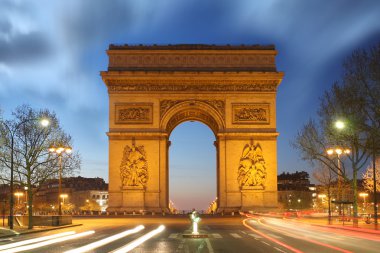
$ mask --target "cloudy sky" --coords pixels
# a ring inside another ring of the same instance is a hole
[[[0,107],[7,119],[16,106],[26,103],[35,108],[48,108],[56,112],[66,131],[72,135],[75,141],[75,148],[82,154],[83,160],[81,175],[88,177],[99,176],[108,180],[108,145],[105,133],[108,126],[108,94],[98,72],[107,69],[107,60],[105,51],[110,43],[119,44],[160,44],[193,43],[230,44],[274,44],[279,53],[277,59],[278,70],[285,72],[285,77],[278,90],[277,121],[280,134],[278,142],[278,171],[309,170],[309,166],[299,160],[297,152],[290,147],[289,143],[306,120],[314,116],[317,109],[319,95],[340,77],[342,60],[358,47],[367,47],[380,41],[380,1],[332,0],[297,0],[267,0],[263,1],[245,0],[160,0],[113,1],[103,0],[67,0],[63,1],[43,0],[28,1],[14,0],[0,0]],[[176,127],[171,137],[172,142],[170,175],[171,197],[179,208],[204,207],[215,197],[216,187],[214,138],[210,130],[202,124],[189,122]],[[195,202],[190,199],[189,192],[205,197]],[[195,181],[198,187],[193,190]]]

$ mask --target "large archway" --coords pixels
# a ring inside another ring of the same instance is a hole
[[[180,212],[194,209],[199,210],[207,210],[211,202],[214,201],[217,195],[217,183],[216,149],[215,145],[216,136],[208,126],[203,123],[194,120],[184,122],[175,127],[169,137],[170,144],[169,149],[169,164],[168,168],[169,178],[169,197],[171,204],[172,211]]]
[[[258,208],[269,208],[277,206],[277,185],[276,124],[275,105],[276,91],[283,74],[276,71],[274,47],[248,46],[218,46],[196,45],[154,46],[111,46],[108,51],[109,59],[108,71],[101,72],[103,80],[107,84],[110,101],[109,140],[109,211],[131,211],[136,210],[167,211],[169,202],[168,179],[168,163],[169,136],[173,129],[182,122],[194,120],[199,121],[210,127],[216,137],[215,143],[217,155],[217,190],[219,211],[251,210]]]

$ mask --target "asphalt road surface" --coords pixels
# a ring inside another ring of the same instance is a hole
[[[203,217],[199,227],[200,233],[209,236],[205,238],[184,238],[183,234],[191,234],[191,225],[188,217],[159,217],[137,216],[125,218],[126,217],[101,217],[75,218],[72,222],[84,224],[80,226],[19,236],[0,240],[0,253],[9,252],[26,252],[30,253],[39,252],[47,253],[60,252],[79,253],[81,249],[86,250],[82,252],[131,252],[138,253],[146,252],[165,253],[170,252],[199,253],[218,253],[229,252],[233,253],[260,252],[266,253],[275,252],[315,252],[319,253],[340,252],[380,252],[380,233],[362,232],[354,230],[347,230],[310,225],[294,220],[287,220],[275,218],[268,218],[257,216],[248,217],[235,216]],[[159,232],[160,225],[164,225],[165,229]],[[45,236],[60,236],[56,238],[45,238]],[[81,247],[88,245],[87,250]],[[27,241],[32,239],[41,241]]]

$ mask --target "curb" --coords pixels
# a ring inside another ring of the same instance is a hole
[[[21,232],[18,232],[14,234],[4,235],[0,235],[0,238],[5,238],[17,236],[23,235],[36,233],[49,231],[61,229],[73,227],[80,226],[84,225],[82,224],[71,224],[73,225],[68,225],[55,227],[43,229],[37,230],[33,230]]]
[[[325,227],[330,228],[343,230],[354,231],[358,232],[363,233],[378,234],[376,235],[380,234],[380,231],[378,230],[366,228],[356,228],[340,226],[330,225],[313,224],[309,224],[314,226]]]

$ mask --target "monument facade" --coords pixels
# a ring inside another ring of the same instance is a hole
[[[111,45],[107,52],[109,59],[108,70],[101,72],[101,76],[108,89],[109,99],[109,191],[109,211],[132,211],[145,210],[159,212],[168,211],[169,201],[169,162],[170,134],[175,127],[185,121],[199,121],[207,125],[215,133],[218,211],[223,212],[277,207],[277,162],[276,97],[277,88],[283,77],[283,73],[277,71],[275,63],[276,49],[272,46],[244,45],[240,46],[190,45],[145,46],[141,45]]]

